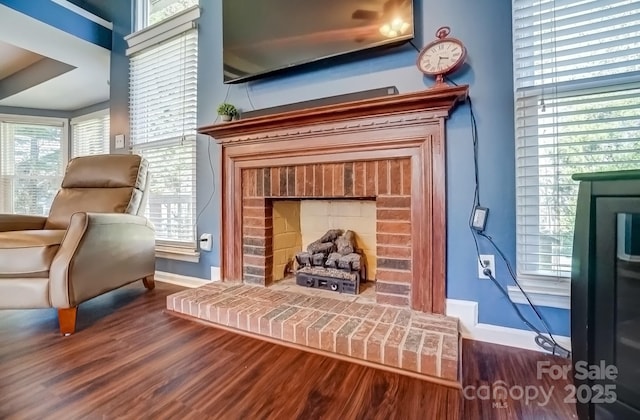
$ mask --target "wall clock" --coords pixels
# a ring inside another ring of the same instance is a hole
[[[444,79],[445,76],[454,72],[460,68],[464,63],[466,56],[466,49],[461,41],[455,38],[447,37],[450,33],[450,27],[440,27],[436,32],[437,39],[425,46],[420,52],[417,59],[417,66],[420,71],[426,75],[435,77],[435,88],[448,86]]]

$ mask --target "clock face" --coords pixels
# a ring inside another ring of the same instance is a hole
[[[445,39],[436,41],[425,47],[419,56],[417,64],[419,69],[425,74],[430,75],[446,74],[454,70],[461,65],[465,57],[465,50],[461,43],[452,39]]]

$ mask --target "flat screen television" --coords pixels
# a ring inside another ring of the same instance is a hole
[[[224,83],[233,83],[246,81],[285,70],[311,64],[327,64],[334,59],[347,56],[353,57],[356,52],[370,51],[401,44],[414,38],[413,0],[223,0],[223,51]]]

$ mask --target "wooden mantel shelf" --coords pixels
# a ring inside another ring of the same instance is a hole
[[[235,140],[229,138],[240,134],[244,135],[276,129],[283,129],[332,121],[387,114],[395,114],[407,111],[442,111],[444,116],[448,115],[452,108],[459,102],[466,100],[468,93],[468,85],[431,89],[416,92],[324,106],[281,113],[204,126],[198,129],[199,133],[208,135],[216,139],[221,144]]]

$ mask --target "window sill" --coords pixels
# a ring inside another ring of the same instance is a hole
[[[519,282],[523,289],[527,294],[532,303],[537,306],[541,306],[564,309],[571,309],[570,292],[570,283],[567,281],[521,279]],[[512,302],[519,304],[529,304],[524,295],[517,286],[508,286],[507,288],[509,297]]]
[[[192,249],[175,247],[160,246],[156,246],[156,250],[155,252],[156,258],[168,259],[182,261],[198,263],[199,261],[200,253],[197,251]]]

